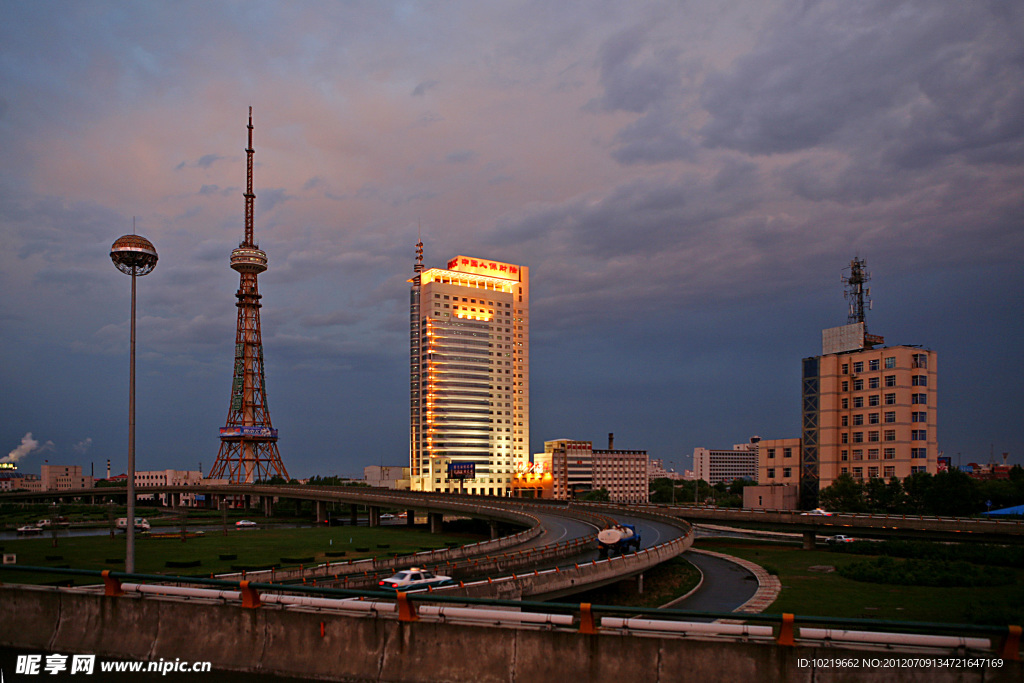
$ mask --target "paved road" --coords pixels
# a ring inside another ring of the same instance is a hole
[[[758,588],[757,580],[751,572],[732,562],[715,557],[687,551],[684,557],[700,569],[704,577],[704,581],[700,589],[687,599],[674,605],[672,608],[699,611],[729,612],[734,610],[752,597]]]

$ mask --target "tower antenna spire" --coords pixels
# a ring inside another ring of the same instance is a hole
[[[416,245],[416,262],[414,266],[414,272],[418,273],[422,272],[424,268],[423,261],[423,246],[421,234],[421,220],[418,224],[418,241]]]
[[[864,323],[866,310],[871,310],[870,289],[865,289],[864,285],[870,280],[870,275],[866,269],[866,261],[855,256],[849,264],[850,274],[842,278],[844,285],[844,298],[849,301],[848,324]]]
[[[258,290],[258,275],[267,269],[267,254],[254,242],[253,225],[254,195],[253,190],[253,137],[252,110],[250,105],[248,122],[247,179],[245,197],[245,236],[243,242],[231,252],[230,267],[240,274],[240,283],[236,295],[237,319],[234,368],[230,406],[226,424],[220,431],[221,445],[215,462],[210,471],[210,478],[226,478],[233,483],[253,483],[274,475],[289,478],[280,456],[277,444],[278,432],[272,425],[266,396],[264,362],[259,315],[261,295]]]

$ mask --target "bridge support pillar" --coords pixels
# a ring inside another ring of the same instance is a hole
[[[380,527],[380,522],[381,508],[378,506],[368,506],[368,525],[371,527]]]
[[[356,526],[358,523],[358,509],[357,504],[354,503],[350,505],[350,521],[352,526]]]
[[[406,519],[406,525],[411,527],[415,525],[415,510],[410,509],[406,511],[407,518]]]
[[[644,575],[642,572],[636,576],[637,594],[642,596],[643,592],[644,580]]]
[[[326,502],[322,501],[315,501],[314,503],[315,507],[316,523],[321,523],[327,520],[326,512]]]
[[[263,511],[264,517],[268,517],[268,518],[273,516],[273,498],[269,496],[263,498]]]
[[[811,531],[804,531],[803,534],[803,550],[815,550],[816,539],[815,532]]]
[[[301,517],[302,513],[302,501],[299,499],[295,499],[295,516]]]
[[[493,540],[498,538],[498,525],[496,521],[490,519],[489,524],[490,534],[490,538]]]
[[[443,515],[440,513],[428,513],[429,524],[431,533],[438,534],[443,533]]]

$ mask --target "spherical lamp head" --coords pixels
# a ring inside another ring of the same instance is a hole
[[[158,256],[154,246],[149,240],[144,237],[132,234],[123,236],[117,239],[111,247],[110,256],[115,266],[125,274],[142,276],[152,272],[158,262]]]

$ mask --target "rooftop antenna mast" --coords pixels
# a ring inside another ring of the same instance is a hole
[[[844,285],[844,297],[849,303],[848,324],[865,323],[865,313],[872,308],[870,297],[870,288],[863,287],[870,279],[870,275],[866,270],[866,261],[855,256],[849,264],[850,274],[841,278]]]

